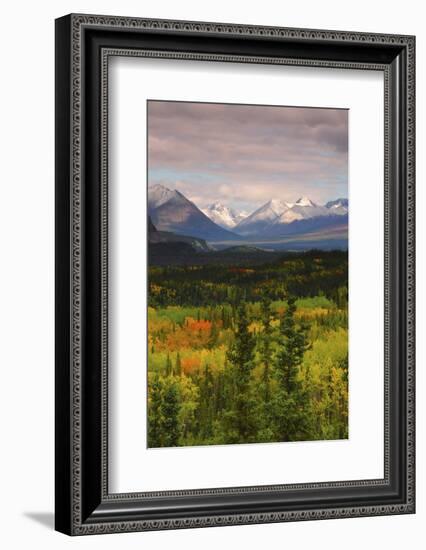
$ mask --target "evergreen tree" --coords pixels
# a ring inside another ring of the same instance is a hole
[[[215,400],[214,389],[214,382],[212,373],[208,364],[206,364],[203,377],[201,378],[200,391],[199,416],[199,427],[200,437],[204,440],[211,438],[213,434],[213,421]]]
[[[250,391],[250,386],[251,376],[254,365],[254,353],[255,341],[252,335],[249,331],[249,323],[245,306],[241,305],[238,310],[237,323],[234,342],[227,353],[227,359],[231,365],[234,394],[233,407],[231,412],[227,417],[230,442],[249,442],[253,440],[255,435],[255,415],[254,406],[255,404]]]
[[[215,382],[215,415],[219,414],[226,406],[225,393],[225,376],[223,372],[219,371],[216,377]]]
[[[226,314],[224,306],[222,306],[221,311],[221,316],[223,330],[227,328],[227,323]]]
[[[307,347],[305,331],[301,327],[297,327],[294,317],[296,310],[295,298],[291,296],[288,300],[288,306],[280,322],[280,350],[277,355],[277,359],[276,363],[278,379],[281,387],[285,392],[289,394],[297,389],[298,385],[297,380],[298,368],[302,362],[304,353]]]
[[[176,373],[177,376],[181,376],[182,372],[181,360],[179,350],[177,353],[176,359],[176,363],[175,367]]]
[[[163,446],[168,447],[178,446],[179,441],[179,423],[178,419],[179,409],[179,397],[178,388],[176,382],[172,379],[167,384],[163,392],[163,397],[161,405],[161,426]]]
[[[160,377],[156,373],[149,385],[150,391],[149,399],[148,422],[148,447],[162,447],[161,432],[161,415],[162,393],[162,385]]]
[[[210,349],[216,347],[219,336],[219,330],[217,325],[215,321],[212,321],[212,324],[210,334],[209,343],[208,345]]]
[[[279,388],[275,400],[275,412],[277,427],[277,437],[282,441],[291,441],[304,438],[309,421],[309,413],[308,408],[301,384],[298,379],[299,368],[302,362],[304,353],[307,348],[305,329],[297,326],[294,317],[296,310],[295,297],[289,297],[287,307],[280,323],[279,336],[280,349],[276,356],[275,371]]]
[[[170,376],[172,374],[173,370],[173,366],[171,361],[170,356],[171,355],[167,354],[166,361],[166,376]]]
[[[267,297],[262,299],[260,306],[260,317],[262,324],[262,330],[258,338],[258,352],[262,369],[257,390],[257,405],[258,427],[257,440],[263,442],[274,441],[273,411],[274,413],[272,398],[273,368],[273,348],[272,343],[274,338],[273,329],[271,325],[272,316],[271,307],[271,300]]]
[[[262,380],[263,400],[267,403],[269,402],[271,395],[271,375],[272,353],[272,349],[271,345],[272,341],[272,333],[273,331],[271,325],[272,316],[271,309],[271,300],[265,296],[261,303],[261,317],[263,329],[260,339],[260,355],[263,366]]]

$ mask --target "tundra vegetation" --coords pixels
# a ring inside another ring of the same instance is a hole
[[[219,263],[203,265],[159,266],[150,265],[148,277],[149,288],[148,323],[148,447],[159,447],[343,439],[348,438],[348,266],[347,251],[312,251],[300,253],[283,253],[268,263],[250,265],[236,261],[233,265]]]

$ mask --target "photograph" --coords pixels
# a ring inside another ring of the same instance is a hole
[[[148,381],[147,448],[339,440],[349,438],[348,281],[348,231],[349,209],[348,159],[349,109],[338,108],[148,100],[147,105],[147,161],[148,317],[147,357]]]

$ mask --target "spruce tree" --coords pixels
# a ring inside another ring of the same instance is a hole
[[[296,310],[295,298],[291,296],[288,300],[288,306],[280,322],[280,340],[281,348],[277,355],[277,372],[280,386],[285,392],[289,394],[297,389],[298,385],[297,379],[298,369],[302,362],[304,353],[307,347],[305,331],[301,327],[297,327],[294,317]]]
[[[176,363],[175,367],[176,373],[177,376],[181,376],[182,372],[181,360],[179,350],[177,353],[176,359]]]
[[[169,447],[178,446],[179,442],[179,423],[178,419],[179,409],[179,397],[178,388],[176,383],[173,379],[168,382],[163,392],[163,397],[161,405],[161,422],[162,442],[164,447]]]
[[[241,305],[238,310],[237,321],[237,326],[235,334],[235,339],[227,353],[227,359],[231,365],[232,371],[231,377],[233,384],[234,401],[231,413],[227,416],[228,422],[228,430],[230,442],[238,443],[254,441],[255,433],[255,419],[254,402],[250,390],[251,375],[254,365],[254,354],[255,340],[249,330],[249,323],[245,306]]]
[[[274,331],[271,325],[272,316],[271,307],[271,300],[267,297],[262,299],[260,311],[260,316],[262,324],[262,330],[258,337],[258,344],[257,348],[262,369],[259,385],[257,391],[257,405],[258,427],[257,440],[263,442],[274,441],[274,433],[273,418],[274,409],[272,397],[273,397],[273,392],[272,388],[274,368],[273,363],[273,347]]]
[[[173,368],[169,353],[168,355],[167,353],[166,362],[166,376],[170,376],[172,374]]]
[[[219,336],[219,330],[217,325],[215,321],[212,321],[211,329],[210,334],[208,346],[210,349],[214,348],[217,344]]]
[[[149,386],[150,390],[148,408],[148,447],[153,448],[162,446],[161,431],[161,415],[162,393],[162,385],[161,380],[158,374],[155,374]]]
[[[259,348],[261,361],[263,365],[262,381],[263,399],[265,403],[269,402],[271,395],[271,375],[272,353],[272,349],[271,345],[272,341],[272,332],[271,322],[272,318],[271,307],[271,300],[265,296],[261,303],[261,317],[263,329],[260,339],[260,344]]]
[[[279,341],[280,349],[276,356],[275,369],[279,389],[275,401],[275,408],[277,427],[277,437],[282,441],[290,441],[302,439],[306,431],[309,413],[308,408],[300,381],[298,379],[299,368],[302,362],[307,347],[305,328],[296,325],[295,318],[296,306],[294,297],[289,297],[287,309],[281,319],[279,333]]]
[[[215,401],[214,388],[214,381],[212,373],[208,364],[205,364],[204,373],[201,379],[200,388],[199,417],[199,423],[200,437],[204,440],[211,438],[213,434],[213,421]]]
[[[221,315],[222,325],[223,329],[226,329],[227,327],[226,321],[225,310],[224,306],[222,306],[221,311]]]

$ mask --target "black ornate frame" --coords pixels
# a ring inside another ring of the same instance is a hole
[[[379,515],[414,513],[414,272],[415,38],[411,36],[352,33],[346,32],[84,15],[70,15],[56,20],[56,530],[74,535]],[[383,71],[385,82],[385,319],[385,405],[384,478],[372,480],[146,493],[112,494],[108,493],[107,442],[108,359],[107,350],[107,223],[107,129],[108,115],[107,88],[108,58],[113,55],[310,66]]]

